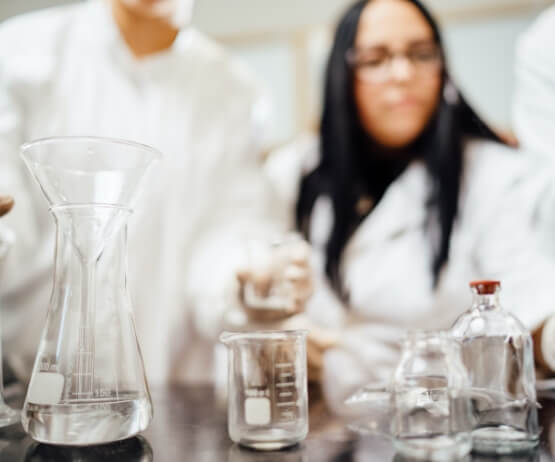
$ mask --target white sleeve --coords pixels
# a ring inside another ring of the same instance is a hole
[[[521,146],[535,154],[555,159],[555,132],[552,127],[555,120],[555,106],[553,102],[555,98],[555,58],[550,47],[545,45],[555,42],[555,7],[546,11],[537,21],[519,40],[516,51],[515,70],[516,83],[513,110],[513,115],[515,131]]]
[[[229,117],[229,123],[222,135],[221,147],[225,152],[210,178],[205,178],[210,188],[203,221],[185,276],[185,291],[192,313],[194,327],[201,336],[214,340],[222,329],[226,312],[238,306],[238,286],[235,275],[238,268],[246,262],[246,241],[251,238],[268,236],[272,233],[281,231],[283,226],[275,207],[273,191],[263,172],[260,130],[261,126],[260,109],[263,100],[255,100],[254,104],[239,117]]]
[[[46,239],[47,234],[46,229],[51,230],[53,226],[46,201],[41,197],[41,193],[24,164],[19,154],[19,148],[23,141],[25,126],[25,112],[17,86],[17,82],[10,82],[7,72],[8,62],[3,53],[0,57],[0,194],[13,196],[15,203],[13,210],[2,218],[2,226],[12,231],[15,238],[13,245],[3,263],[2,283],[0,285],[0,295],[13,294],[22,290],[35,278],[38,272],[42,271],[47,261],[51,266],[53,249],[52,242]],[[48,250],[44,245],[48,241]]]

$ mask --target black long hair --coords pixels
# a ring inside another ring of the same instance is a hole
[[[326,274],[335,290],[343,296],[340,271],[341,255],[348,240],[359,225],[371,211],[356,210],[362,196],[368,195],[378,202],[387,188],[400,174],[407,163],[402,161],[384,158],[378,146],[365,131],[359,119],[354,97],[352,70],[345,57],[354,44],[360,18],[363,10],[370,0],[360,0],[350,7],[338,25],[333,46],[327,67],[323,111],[320,129],[320,161],[318,166],[302,179],[296,210],[297,227],[305,236],[309,236],[310,219],[315,202],[321,196],[327,196],[331,199],[334,215],[333,226],[326,247]],[[493,131],[478,117],[453,84],[444,65],[443,70],[443,90],[439,104],[427,127],[410,148],[424,160],[430,181],[430,186],[427,206],[429,229],[437,229],[437,233],[429,233],[433,259],[430,266],[436,288],[441,270],[448,259],[451,236],[458,210],[458,202],[463,166],[463,144],[466,137],[471,136],[500,141]],[[416,6],[433,30],[434,38],[445,56],[438,25],[426,8],[417,0],[405,0]]]

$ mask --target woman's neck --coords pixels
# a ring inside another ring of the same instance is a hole
[[[161,19],[144,17],[130,9],[119,0],[112,1],[112,11],[114,19],[121,33],[124,40],[131,51],[136,58],[141,58],[164,51],[170,48],[174,42],[178,34],[179,30],[169,23]]]

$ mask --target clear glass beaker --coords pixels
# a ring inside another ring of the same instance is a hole
[[[2,315],[0,311],[0,428],[14,424],[20,421],[20,412],[13,409],[6,404],[3,395],[3,373],[2,362],[3,358],[2,351],[2,338],[1,334],[2,330]],[[0,266],[2,261],[6,256],[13,243],[14,238],[12,233],[6,229],[0,228]]]
[[[223,333],[220,339],[228,347],[228,431],[232,441],[259,450],[274,450],[294,445],[304,439],[308,432],[307,360],[306,355],[306,331],[268,331],[266,332],[232,333]]]
[[[255,275],[264,275],[267,279],[267,293],[259,293],[254,286],[251,279],[244,284],[243,303],[250,311],[251,317],[256,318],[255,313],[260,310],[262,320],[267,319],[268,311],[273,309],[276,313],[295,310],[295,294],[299,290],[294,288],[293,281],[284,276],[284,269],[293,262],[297,260],[309,259],[304,242],[299,234],[293,233],[288,233],[283,235],[277,235],[268,240],[256,239],[249,240],[247,244],[248,268]],[[311,287],[306,289],[311,292]]]
[[[403,353],[399,364],[395,372],[392,392],[393,430],[394,443],[397,450],[403,456],[421,460],[438,461],[449,461],[461,459],[470,452],[472,447],[471,437],[472,423],[471,407],[469,391],[470,381],[462,363],[459,346],[443,332],[414,331],[409,333],[403,345]]]
[[[540,429],[538,423],[533,346],[531,335],[517,318],[502,308],[499,298],[500,285],[499,281],[475,281],[470,284],[473,295],[473,301],[470,310],[460,316],[453,326],[451,332],[453,337],[459,341],[462,346],[463,361],[469,373],[474,393],[473,402],[473,412],[477,418],[473,432],[473,443],[475,451],[494,454],[505,454],[529,450],[538,445]],[[487,397],[495,393],[499,399],[492,400]],[[486,393],[477,393],[482,389]]]
[[[127,438],[144,430],[152,419],[152,407],[141,354],[136,335],[126,277],[127,265],[127,223],[135,195],[149,166],[159,156],[158,152],[146,146],[125,141],[85,137],[66,137],[41,140],[22,146],[22,156],[48,201],[57,226],[55,265],[53,286],[46,323],[40,343],[22,414],[23,428],[36,440],[46,443],[77,446],[105,443]]]

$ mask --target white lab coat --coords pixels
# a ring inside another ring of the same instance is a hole
[[[324,389],[330,405],[338,412],[344,412],[343,400],[354,389],[369,382],[387,382],[397,361],[403,334],[407,329],[446,329],[471,305],[468,282],[480,279],[498,279],[502,281],[502,300],[505,307],[515,312],[528,328],[535,329],[555,311],[555,264],[538,248],[535,226],[537,210],[542,194],[551,182],[550,172],[537,172],[524,154],[491,142],[473,140],[466,143],[464,163],[465,167],[458,218],[452,236],[448,263],[442,272],[437,291],[432,290],[430,237],[426,231],[428,180],[425,164],[414,161],[389,188],[372,213],[363,221],[347,244],[342,257],[341,267],[345,289],[349,295],[348,308],[338,300],[323,274],[324,248],[331,228],[333,213],[329,199],[322,197],[316,201],[311,227],[317,288],[307,307],[307,314],[313,323],[341,331],[340,345],[324,354]],[[300,143],[301,149],[284,150],[268,163],[267,173],[277,185],[283,201],[292,205],[291,182],[285,171],[302,168],[301,158],[313,159],[304,166],[314,167],[317,150],[315,142],[305,139]]]
[[[555,7],[551,7],[541,14],[531,27],[519,38],[516,49],[515,72],[515,90],[513,108],[513,123],[515,132],[521,147],[533,157],[538,169],[547,168],[552,169],[555,162],[555,132],[553,128],[555,123],[555,55],[552,50],[555,42]],[[553,237],[555,230],[555,183],[550,190],[545,192],[541,207],[541,215],[545,225],[545,232],[542,238],[545,248],[555,257],[555,241]]]
[[[14,195],[16,204],[11,214],[2,220],[2,226],[10,227],[18,238],[5,264],[0,293],[3,314],[5,354],[20,375],[28,376],[46,314],[51,287],[55,228],[47,204],[19,157],[18,148],[22,142],[47,136],[86,135],[118,137],[149,144],[163,152],[164,158],[151,173],[129,226],[129,282],[137,330],[150,383],[211,380],[212,347],[217,336],[223,311],[236,301],[234,269],[243,262],[241,241],[247,232],[254,234],[272,226],[268,212],[272,194],[261,172],[260,148],[267,105],[253,79],[241,65],[193,28],[182,31],[169,51],[136,61],[125,45],[105,3],[92,0],[86,4],[47,10],[9,20],[0,27],[0,191]]]
[[[552,47],[555,42],[555,6],[545,11],[519,39],[516,51],[515,75],[516,77],[513,110],[514,128],[518,139],[522,146],[533,154],[545,157],[551,160],[555,157],[555,132],[552,127],[555,122],[555,54]]]

